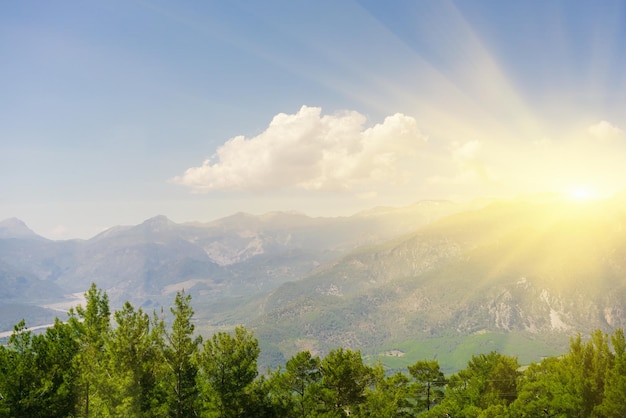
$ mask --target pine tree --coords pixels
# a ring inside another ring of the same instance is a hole
[[[141,308],[136,311],[130,303],[126,302],[122,309],[114,314],[117,325],[107,346],[109,355],[111,379],[116,384],[111,397],[112,404],[110,409],[115,416],[161,416],[162,395],[159,391],[159,382],[162,377],[162,368],[163,328],[162,322],[151,320],[147,314],[143,312]]]
[[[304,351],[298,353],[288,361],[285,366],[285,373],[283,373],[282,384],[288,393],[292,396],[295,412],[294,416],[303,417],[308,417],[315,408],[315,401],[310,389],[312,385],[319,384],[322,377],[320,369],[321,362],[318,356],[313,357],[309,351]]]
[[[408,367],[409,373],[417,383],[418,399],[418,403],[419,409],[423,409],[430,410],[431,405],[443,397],[442,387],[446,384],[445,378],[440,369],[438,361],[434,360],[421,360]]]
[[[409,398],[411,394],[410,386],[410,379],[403,373],[399,372],[390,376],[385,376],[385,371],[382,365],[379,364],[373,368],[374,380],[374,386],[367,389],[365,395],[365,401],[359,405],[358,412],[358,417],[387,418],[406,418],[415,416],[411,412],[411,405]]]
[[[8,344],[8,349],[0,345],[0,386],[1,404],[0,411],[4,416],[21,417],[37,416],[37,400],[43,388],[37,372],[35,360],[36,354],[33,349],[31,332],[26,329],[25,321],[21,320],[15,327]]]
[[[70,310],[69,324],[72,328],[80,347],[74,363],[77,371],[80,396],[78,403],[78,411],[83,417],[111,415],[107,408],[111,404],[106,398],[111,394],[110,381],[107,376],[107,361],[105,345],[110,336],[110,314],[109,303],[107,294],[92,284],[89,290],[85,293],[86,307],[78,305],[75,310]]]
[[[596,415],[600,417],[615,418],[626,416],[626,402],[623,401],[626,397],[626,340],[623,329],[617,329],[611,339],[615,359],[613,365],[607,373],[606,380],[604,387],[604,397],[601,404],[597,406],[594,411]]]
[[[196,382],[196,376],[198,372],[198,367],[196,361],[199,346],[202,341],[202,337],[194,337],[194,326],[191,321],[194,312],[190,304],[191,296],[178,291],[171,312],[174,316],[174,319],[171,330],[166,336],[167,344],[164,350],[164,359],[168,369],[167,389],[168,393],[169,416],[180,418],[197,416],[198,410],[198,396],[199,392]]]
[[[211,340],[207,340],[200,355],[200,362],[203,372],[203,377],[207,384],[208,397],[214,398],[215,405],[219,417],[226,418],[250,416],[251,410],[247,397],[247,389],[257,376],[257,359],[260,352],[256,338],[243,327],[235,327],[234,335],[224,332],[220,332],[214,335]]]
[[[332,351],[321,361],[320,369],[322,376],[322,380],[319,395],[322,405],[322,411],[333,416],[346,416],[357,410],[359,404],[365,400],[365,390],[375,379],[371,368],[363,364],[360,351],[345,350],[340,348]]]
[[[74,336],[72,328],[69,324],[61,322],[57,317],[53,326],[47,329],[44,335],[38,335],[33,338],[33,347],[37,355],[36,360],[38,372],[46,378],[46,392],[41,396],[42,408],[42,416],[48,417],[53,416],[58,417],[75,416],[79,393],[77,383],[78,379],[74,362],[79,352],[79,343]]]

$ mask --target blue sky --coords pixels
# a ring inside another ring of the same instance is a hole
[[[259,213],[275,210],[297,210],[314,216],[347,215],[376,205],[406,205],[422,199],[462,199],[586,188],[602,196],[620,191],[625,173],[626,37],[626,3],[615,1],[392,1],[185,1],[66,1],[48,2],[4,2],[0,8],[0,218],[18,217],[43,236],[59,239],[91,236],[112,225],[137,223],[161,213],[176,221],[208,221],[240,211]]]

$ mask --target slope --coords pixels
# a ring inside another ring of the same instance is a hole
[[[626,212],[622,199],[617,198],[604,201],[588,202],[526,199],[495,203],[482,209],[457,214],[425,227],[415,233],[385,244],[359,250],[320,268],[303,280],[282,286],[257,305],[263,314],[254,322],[261,341],[266,341],[267,362],[286,357],[303,348],[322,353],[336,346],[360,349],[370,356],[383,356],[383,361],[391,365],[414,361],[408,353],[415,351],[427,357],[447,355],[455,359],[473,341],[486,340],[495,349],[506,349],[508,354],[521,356],[526,361],[553,354],[566,346],[569,336],[578,332],[586,334],[597,328],[608,330],[626,325],[626,278],[623,273],[626,266],[626,237],[623,230]]]

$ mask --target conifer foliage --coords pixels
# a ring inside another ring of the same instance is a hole
[[[16,325],[6,345],[0,347],[0,417],[207,417],[220,418],[257,417],[443,417],[626,417],[626,338],[620,328],[612,336],[596,330],[586,341],[580,335],[572,339],[569,352],[559,357],[547,358],[520,371],[517,359],[494,352],[471,356],[466,369],[445,378],[436,360],[420,360],[403,372],[387,373],[382,365],[367,366],[360,352],[338,347],[321,358],[307,351],[296,353],[284,366],[260,375],[258,369],[259,344],[253,333],[240,325],[229,332],[219,332],[205,341],[195,331],[190,296],[177,292],[171,311],[171,327],[166,327],[163,315],[148,314],[128,303],[111,315],[107,294],[93,285],[85,294],[87,304],[72,309],[66,322],[58,320],[42,334],[33,335],[22,321]]]

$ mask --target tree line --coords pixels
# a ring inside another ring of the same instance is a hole
[[[307,351],[299,352],[279,368],[260,375],[257,369],[259,346],[254,334],[243,327],[236,327],[233,332],[219,332],[206,340],[195,334],[191,296],[177,292],[172,309],[173,321],[170,327],[155,313],[150,315],[128,303],[111,315],[107,294],[93,284],[86,294],[86,304],[70,310],[67,322],[58,321],[43,334],[33,335],[22,321],[16,325],[7,345],[0,347],[0,417],[347,417],[559,417],[626,417],[626,341],[620,328],[611,335],[596,330],[586,342],[579,335],[571,340],[569,352],[560,357],[549,357],[522,370],[516,358],[494,352],[472,356],[465,369],[446,378],[436,360],[420,360],[403,371],[390,374],[379,364],[371,366],[364,363],[360,352],[339,348],[320,358]]]

